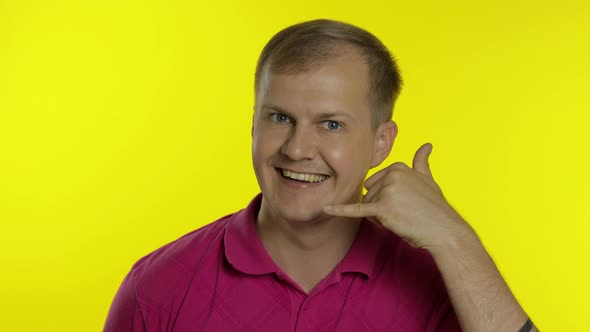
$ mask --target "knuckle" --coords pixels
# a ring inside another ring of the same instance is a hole
[[[396,169],[398,170],[392,170],[390,173],[390,178],[394,180],[398,180],[402,178],[403,174],[403,171],[400,169]]]
[[[357,215],[360,215],[362,210],[362,206],[361,203],[355,203],[354,206],[354,210]]]
[[[391,185],[393,186],[389,186],[383,190],[388,196],[392,196],[397,194],[399,190],[397,186]]]
[[[392,164],[391,167],[394,170],[401,170],[406,169],[409,167],[404,163],[399,161]]]

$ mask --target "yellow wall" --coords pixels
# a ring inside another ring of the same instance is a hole
[[[185,233],[244,206],[258,191],[250,160],[250,130],[253,72],[258,53],[274,32],[295,22],[320,17],[343,20],[363,26],[381,38],[397,56],[406,84],[394,114],[401,130],[388,164],[398,160],[408,162],[419,145],[429,140],[435,147],[430,161],[435,177],[450,200],[478,231],[520,301],[543,331],[587,330],[589,234],[588,113],[590,6],[586,1],[432,1],[298,1],[211,1],[27,1],[0,1],[0,307],[3,331],[101,331],[109,305],[124,275],[138,258]]]

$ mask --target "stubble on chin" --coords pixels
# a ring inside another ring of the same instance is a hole
[[[304,202],[297,204],[290,205],[289,203],[282,202],[282,200],[277,197],[273,197],[265,202],[265,199],[263,195],[263,202],[261,208],[262,217],[272,220],[275,219],[292,224],[309,224],[320,223],[330,218],[331,217],[323,212],[323,205],[328,203],[318,203],[318,200],[312,200],[313,208]]]

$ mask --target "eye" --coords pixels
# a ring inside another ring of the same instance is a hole
[[[286,115],[281,113],[275,113],[271,115],[271,117],[275,122],[282,123],[287,123],[291,122],[289,116]]]
[[[340,129],[342,126],[339,122],[330,120],[323,122],[323,126],[327,129],[333,131]]]

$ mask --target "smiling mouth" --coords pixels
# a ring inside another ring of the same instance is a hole
[[[284,169],[277,168],[277,170],[282,177],[286,179],[300,182],[305,183],[319,183],[325,181],[330,177],[327,175],[311,173],[299,173]]]

